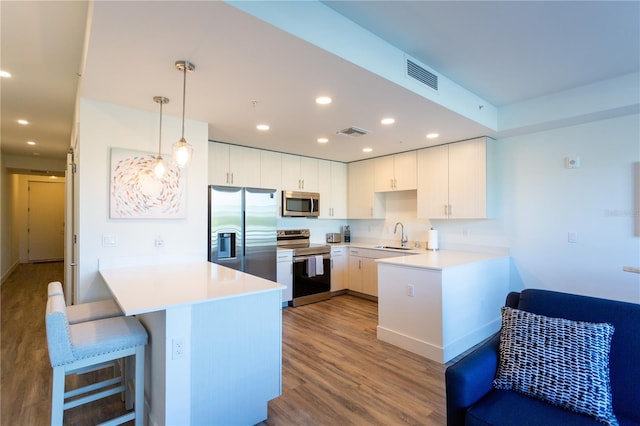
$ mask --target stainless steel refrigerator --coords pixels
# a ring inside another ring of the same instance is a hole
[[[277,207],[276,190],[270,189],[232,187],[211,185],[209,189],[209,261],[270,280],[276,281],[276,229]]]

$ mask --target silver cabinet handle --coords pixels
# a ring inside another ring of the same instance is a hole
[[[231,173],[231,184],[235,183],[234,182],[234,175],[235,174]]]

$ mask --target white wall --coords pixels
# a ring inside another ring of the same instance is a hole
[[[193,160],[187,171],[187,219],[158,220],[109,219],[110,149],[114,147],[157,153],[159,113],[152,113],[81,98],[78,159],[79,187],[79,260],[77,298],[80,303],[107,297],[109,293],[98,272],[98,258],[193,256],[206,261],[207,235],[207,123],[187,121],[185,125],[185,138],[194,148]],[[171,155],[171,145],[180,138],[180,117],[163,116],[163,152],[168,159]],[[117,241],[117,247],[102,247],[102,235],[113,235]],[[156,248],[154,242],[159,235],[165,242],[164,247]]]
[[[634,163],[640,160],[640,116],[636,114],[501,140],[503,183],[505,228],[511,233],[513,260],[523,286],[559,290],[640,303],[640,275],[622,271],[623,266],[640,266],[640,239],[634,235],[634,190],[633,175]],[[565,169],[564,157],[578,155],[582,163],[579,169]],[[568,232],[576,232],[577,243],[568,243]]]
[[[439,230],[441,248],[480,251],[501,251],[509,249],[512,257],[512,289],[542,288],[640,303],[640,275],[622,271],[623,266],[640,267],[640,238],[634,235],[634,220],[639,213],[634,206],[634,188],[633,179],[634,163],[640,161],[640,115],[635,114],[498,140],[499,210],[492,220],[424,220],[415,218],[416,202],[412,191],[387,194],[387,220],[350,220],[353,240],[374,243],[400,240],[393,232],[395,221],[403,221],[410,241],[419,240],[423,247],[430,225]],[[568,156],[580,156],[581,165],[579,169],[565,169],[564,158]],[[575,232],[577,243],[567,243],[568,232]]]

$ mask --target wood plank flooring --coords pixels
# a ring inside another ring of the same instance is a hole
[[[380,341],[376,339],[377,303],[344,294],[331,300],[283,310],[283,394],[269,403],[268,419],[260,426],[299,425],[442,425],[446,424],[444,389],[444,366]],[[47,282],[62,279],[63,271],[62,263],[22,264],[1,287],[1,390],[0,425],[44,425],[50,422],[50,401],[51,369],[48,358],[44,320]],[[65,412],[65,424],[91,425],[124,411],[119,395]]]

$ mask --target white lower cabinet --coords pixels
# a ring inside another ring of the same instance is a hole
[[[343,246],[331,246],[331,291],[335,292],[343,290],[346,288],[347,261],[347,248]]]
[[[293,250],[278,250],[276,259],[277,261],[277,276],[276,281],[280,284],[286,285],[288,287],[283,290],[282,297],[283,304],[293,300],[292,299],[293,264]]]
[[[349,248],[348,265],[348,280],[347,287],[348,289],[365,295],[378,297],[378,269],[376,259],[395,257],[405,255],[405,253],[401,254],[389,251],[357,248]]]

